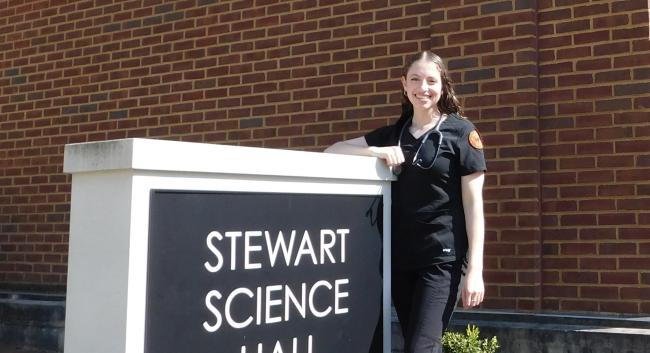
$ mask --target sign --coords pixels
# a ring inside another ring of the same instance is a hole
[[[145,329],[145,353],[355,353],[381,351],[382,269],[381,226],[378,222],[381,200],[381,195],[337,195],[273,193],[169,191],[154,190],[151,195]]]

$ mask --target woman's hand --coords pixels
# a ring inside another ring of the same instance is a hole
[[[397,146],[390,146],[386,147],[370,147],[369,149],[373,157],[377,157],[384,160],[389,167],[397,166],[403,163],[405,158],[401,148]]]
[[[467,309],[473,307],[477,306],[481,304],[484,298],[485,292],[484,283],[482,275],[482,271],[478,270],[473,270],[469,269],[467,273],[461,295],[462,296],[463,308]]]
[[[400,147],[396,146],[380,147],[372,146],[368,146],[364,136],[352,139],[338,142],[326,149],[325,152],[332,153],[359,155],[377,157],[385,161],[389,167],[394,167],[404,163],[404,156]]]

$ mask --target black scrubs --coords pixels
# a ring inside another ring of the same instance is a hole
[[[377,129],[367,134],[365,140],[369,146],[396,146],[399,140],[407,161],[402,165],[398,180],[392,183],[392,295],[404,336],[406,353],[442,352],[440,341],[442,334],[448,323],[456,303],[462,268],[468,248],[468,243],[462,199],[461,176],[487,170],[481,144],[477,142],[476,129],[470,121],[451,113],[438,127],[443,137],[435,162],[429,170],[411,164],[415,152],[427,134],[414,138],[403,124],[410,124],[410,120],[400,120],[397,124]]]

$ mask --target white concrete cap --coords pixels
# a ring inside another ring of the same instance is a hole
[[[357,180],[393,180],[394,177],[383,161],[373,157],[338,155],[324,153],[211,144],[206,144],[148,139],[122,139],[106,141],[65,145],[64,172],[73,174],[78,173],[127,169],[165,171],[177,171],[201,173],[216,173],[294,177],[337,178]]]

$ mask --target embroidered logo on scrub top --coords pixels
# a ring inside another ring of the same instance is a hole
[[[477,130],[473,130],[469,135],[468,140],[469,140],[469,144],[476,149],[483,149],[483,144],[479,134]]]

